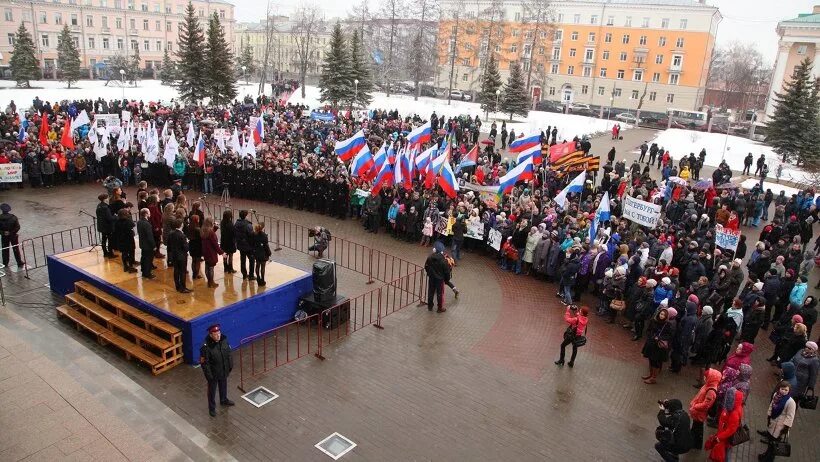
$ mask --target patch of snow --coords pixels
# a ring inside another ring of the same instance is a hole
[[[777,196],[782,190],[787,198],[797,194],[803,190],[776,183],[768,182],[764,182],[762,190],[765,192],[767,189],[771,189],[773,194]],[[752,189],[760,183],[758,180],[751,178],[740,183],[741,187],[748,190]]]

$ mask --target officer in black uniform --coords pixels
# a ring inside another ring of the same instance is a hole
[[[222,335],[220,325],[215,324],[208,327],[208,333],[200,350],[200,364],[207,381],[208,405],[210,417],[216,417],[215,393],[217,388],[219,389],[220,403],[224,406],[235,406],[234,402],[227,398],[227,379],[232,369],[232,359],[230,346],[227,337]]]

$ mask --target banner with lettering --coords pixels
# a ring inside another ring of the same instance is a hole
[[[722,248],[734,251],[736,251],[740,237],[740,231],[726,228],[719,224],[716,225],[715,240],[715,245]]]
[[[623,203],[623,217],[632,221],[638,224],[652,229],[656,227],[661,214],[661,206],[648,202],[636,199],[630,196],[624,196]]]
[[[0,183],[10,183],[21,182],[23,181],[22,170],[22,164],[16,163],[8,163],[6,164],[0,164]]]

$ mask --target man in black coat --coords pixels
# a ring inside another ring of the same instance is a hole
[[[660,425],[656,431],[657,442],[655,448],[664,461],[675,461],[679,460],[679,455],[687,453],[691,449],[693,442],[692,436],[690,430],[690,420],[687,412],[683,410],[682,403],[677,399],[670,399],[659,403],[661,408],[658,414],[657,418]]]
[[[134,223],[130,214],[130,208],[126,207],[119,210],[115,223],[113,236],[120,251],[123,265],[123,271],[130,273],[136,273],[137,271],[134,267],[135,262]]]
[[[250,221],[247,220],[248,210],[241,210],[239,213],[239,218],[234,225],[237,250],[240,252],[240,266],[243,279],[250,280],[254,280],[254,264],[255,264],[250,237],[253,232],[253,227]],[[246,261],[248,265],[246,268]]]
[[[20,253],[18,234],[20,229],[19,219],[14,214],[10,214],[11,208],[6,202],[0,205],[1,216],[0,214],[0,237],[2,244],[2,261],[4,266],[8,266],[10,260],[9,249],[13,245],[13,252],[19,269],[25,266]]]
[[[149,220],[150,212],[147,208],[142,208],[139,213],[139,219],[137,225],[137,232],[139,240],[139,244],[141,253],[140,260],[141,271],[144,278],[150,279],[154,279],[155,275],[152,274],[153,267],[153,254],[156,247],[152,226]]]
[[[96,222],[97,230],[101,236],[100,244],[106,258],[112,258],[116,257],[111,247],[111,234],[113,233],[114,217],[108,204],[108,194],[103,193],[98,196],[99,202],[96,209]]]
[[[168,234],[167,251],[168,259],[173,268],[173,275],[176,290],[181,293],[191,293],[192,291],[186,288],[185,274],[187,263],[187,257],[189,249],[187,239],[184,233],[180,229],[183,223],[182,220],[175,220],[172,224],[173,230]]]
[[[207,382],[209,416],[216,417],[215,391],[219,388],[220,403],[224,406],[232,406],[236,403],[227,398],[227,379],[232,369],[232,359],[230,346],[227,337],[222,335],[220,326],[216,324],[208,327],[208,335],[200,349],[200,357],[199,361]]]
[[[438,307],[437,312],[442,313],[447,310],[443,306],[445,281],[449,280],[450,267],[443,254],[444,250],[444,246],[440,241],[436,241],[433,247],[435,251],[426,259],[425,268],[428,278],[428,295],[427,306],[429,311],[433,310],[434,297]]]

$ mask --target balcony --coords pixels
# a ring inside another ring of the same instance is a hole
[[[633,52],[637,54],[646,54],[650,51],[649,50],[646,46],[636,46],[638,47],[634,47]]]
[[[582,61],[582,65],[589,66],[590,66],[594,65],[595,61],[595,60],[594,56],[593,58],[583,58]]]
[[[110,34],[111,32],[109,27],[101,27],[101,33],[106,34]]]
[[[131,35],[138,35],[139,33],[137,29],[129,29],[128,34]]]
[[[671,64],[670,65],[668,69],[668,72],[672,73],[676,73],[678,74],[682,73],[682,64],[677,65]]]
[[[73,24],[69,26],[69,27],[71,31],[80,31],[80,26],[76,24]]]

